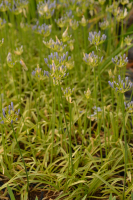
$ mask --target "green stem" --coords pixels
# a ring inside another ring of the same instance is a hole
[[[62,98],[62,94],[61,94],[61,102],[62,102],[62,106],[63,106],[63,114],[64,114],[65,123],[66,123],[66,129],[67,129],[68,137],[69,137],[68,125],[67,124],[66,114],[65,115],[64,104],[63,104],[63,98]],[[71,162],[72,162],[72,151],[71,148],[69,149],[70,151],[69,153],[70,153],[69,160],[71,158]],[[72,166],[72,172],[73,172],[73,163],[71,163]],[[61,88],[59,83],[60,91],[61,91]],[[68,172],[69,172],[69,167],[68,167]],[[71,146],[70,146],[71,147]],[[70,164],[70,163],[69,164]]]
[[[15,139],[18,146],[21,157],[23,162],[26,174],[27,178],[27,191],[28,193],[29,185],[29,181],[27,169],[25,163],[21,150],[18,142],[17,139],[14,129],[13,124],[11,124],[12,129],[14,134]]]
[[[52,164],[53,156],[53,150],[54,138],[55,126],[55,122],[56,108],[56,85],[55,88],[53,86],[53,91],[52,92],[54,100],[52,101],[54,101],[53,104],[53,111],[52,124],[52,139],[51,144],[52,142],[51,155],[51,162]],[[54,88],[55,90],[55,96],[54,93]]]
[[[124,181],[124,187],[123,196],[123,200],[125,200],[126,199],[125,194],[126,179],[127,167],[127,160],[128,156],[127,141],[126,135],[125,120],[125,113],[124,106],[125,108],[124,103],[124,96],[123,92],[121,96],[122,100],[122,108],[123,122],[123,129],[124,135],[125,149],[125,166]]]
[[[73,166],[72,155],[72,151],[71,144],[72,146],[71,141],[71,124],[72,118],[71,107],[71,103],[69,103],[69,107],[70,119],[70,132],[68,136],[69,136],[69,154],[70,152],[69,160],[70,164],[71,163],[72,173],[72,175],[74,171],[73,170]]]

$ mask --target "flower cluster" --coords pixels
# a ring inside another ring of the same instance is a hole
[[[119,93],[123,93],[129,90],[130,90],[133,85],[130,81],[129,83],[129,78],[127,77],[125,78],[125,82],[122,80],[121,79],[120,74],[118,77],[118,83],[115,82],[117,81],[110,82],[109,80],[108,82],[110,86],[111,87],[116,91],[121,92]]]
[[[90,44],[95,44],[93,45],[97,46],[102,43],[106,40],[106,36],[104,33],[101,37],[101,33],[100,30],[97,34],[97,32],[92,33],[94,32],[89,32],[89,36],[88,39],[90,42]]]
[[[71,51],[73,51],[74,47],[74,44],[75,40],[74,39],[67,42],[67,43]]]
[[[55,53],[51,53],[48,57],[49,58],[44,58],[44,60],[48,67],[50,68],[51,64],[52,66],[53,61],[53,59],[56,66],[62,65],[65,65],[68,69],[72,69],[74,65],[74,61],[72,60],[71,56],[68,56],[68,52],[64,53],[61,55],[60,56],[58,52],[53,52]]]
[[[79,24],[79,22],[74,19],[73,21],[71,18],[70,23],[70,25],[73,30],[76,30],[78,28]]]
[[[3,37],[1,41],[0,39],[0,48],[2,46],[4,42],[4,38]]]
[[[63,42],[67,42],[69,40],[71,40],[69,39],[73,36],[71,34],[69,37],[68,32],[68,26],[67,29],[63,32],[62,36],[62,40]]]
[[[56,42],[52,39],[51,39],[47,42],[43,40],[43,42],[45,45],[47,47],[53,50],[53,51],[62,52],[66,46],[67,45],[64,45],[62,41],[60,41],[56,36]]]
[[[49,0],[48,1],[44,0],[44,2],[39,2],[37,5],[37,9],[40,15],[44,16],[47,20],[48,19],[52,17],[54,13],[56,6],[56,1],[52,2]]]
[[[129,37],[129,34],[128,36],[124,38],[124,43],[125,41],[126,45],[131,45],[132,40],[133,39]]]
[[[64,17],[62,17],[57,20],[55,18],[55,21],[60,28],[66,27],[68,24],[68,19],[65,15]]]
[[[129,4],[129,0],[120,0],[120,3],[123,5]]]
[[[51,31],[52,25],[46,25],[45,23],[41,25],[39,25],[39,20],[38,22],[37,20],[36,25],[35,24],[32,28],[35,32],[40,34],[45,37],[48,37],[50,35]]]
[[[114,1],[112,5],[106,7],[106,11],[110,12],[111,13],[115,16],[117,15],[117,10],[119,3],[120,2]]]
[[[131,2],[127,4],[127,8],[130,9],[132,8],[132,2]]]
[[[72,0],[70,1],[69,2],[69,6],[71,10],[75,10],[78,3],[76,0]]]
[[[50,65],[51,74],[50,72],[50,74],[53,80],[53,84],[56,85],[58,85],[62,83],[64,81],[62,79],[70,74],[65,72],[67,71],[67,67],[63,65],[57,66],[55,64],[53,60],[52,65]]]
[[[122,58],[121,54],[118,58],[118,56],[115,56],[115,58],[112,58],[112,62],[114,63],[116,67],[120,67],[120,68],[125,66],[128,62],[128,56],[127,58],[125,53]]]
[[[93,52],[88,54],[86,53],[84,54],[84,58],[83,59],[87,65],[94,67],[93,68],[97,66],[100,61],[101,63],[103,59],[103,55],[100,59],[96,54],[95,56],[94,51],[91,51]]]
[[[5,26],[6,22],[6,20],[1,18],[0,19],[0,28],[3,28]]]
[[[117,68],[115,67],[113,71],[113,73],[111,69],[109,71],[108,69],[109,78],[113,78],[114,80],[116,73],[117,75]]]
[[[29,3],[29,1],[27,0],[19,0],[19,6],[22,8],[28,7],[27,6]]]
[[[13,5],[12,3],[10,8],[9,8],[11,12],[13,12],[14,15],[18,15],[18,14],[22,13],[22,8],[19,3],[20,2],[13,2]]]
[[[79,17],[81,17],[83,13],[82,7],[80,7],[80,5],[76,7],[76,10],[75,15]]]
[[[99,22],[99,27],[103,30],[104,30],[109,26],[109,22],[106,20],[102,21],[104,22]]]
[[[66,99],[69,103],[73,103],[72,102],[71,96],[74,90],[74,88],[71,90],[69,86],[68,89],[67,87],[64,91],[62,87],[61,89],[63,92]]]
[[[7,56],[7,63],[10,68],[13,68],[15,66],[16,62],[16,61],[13,60],[12,56],[13,55],[9,52]]]
[[[133,101],[132,101],[128,103],[124,102],[125,108],[126,111],[132,113],[133,111]]]
[[[55,53],[50,53],[52,54],[48,55],[48,58],[44,58],[44,60],[48,67],[50,67],[49,63],[49,61],[51,65],[52,64],[53,59],[56,65],[61,64],[65,64],[65,63],[67,59],[68,58],[68,61],[71,57],[70,56],[68,57],[68,52],[64,53],[61,55],[60,56],[58,52],[53,52]]]
[[[85,96],[88,100],[90,98],[91,92],[89,88],[88,87],[87,91],[84,91]]]
[[[91,120],[98,120],[100,117],[101,119],[101,115],[102,111],[100,107],[98,107],[94,106],[93,108],[94,112],[95,113],[91,114],[89,118],[91,118]],[[96,118],[98,117],[98,119]]]
[[[86,20],[84,15],[83,14],[81,21],[78,23],[82,24],[80,25],[84,27],[87,25],[87,20]]]
[[[41,67],[40,69],[38,64],[36,69],[35,67],[35,70],[32,71],[32,75],[41,80],[43,80],[45,75],[47,75],[49,78],[49,72],[44,70],[44,72]]]
[[[16,47],[15,51],[13,52],[17,55],[21,55],[23,52],[23,45],[19,46],[21,47]]]
[[[5,0],[6,1],[2,1],[0,4],[0,11],[3,12],[7,11],[11,5],[11,3],[9,3],[9,2]]]
[[[105,0],[98,0],[100,5],[105,5],[103,4],[107,1]]]
[[[19,108],[17,112],[15,112],[13,104],[13,102],[10,103],[12,104],[8,106],[8,110],[7,107],[3,108],[2,109],[2,115],[4,116],[0,117],[0,120],[2,120],[0,123],[3,124],[7,124],[11,123],[11,124],[19,119],[18,118],[18,117],[20,110]]]
[[[123,20],[127,15],[128,14],[127,9],[126,7],[123,11],[123,9],[118,8],[117,12],[117,16],[116,17],[117,21]]]

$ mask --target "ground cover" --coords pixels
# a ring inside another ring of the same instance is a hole
[[[87,0],[34,1],[32,0],[6,1],[0,1],[0,199],[15,199],[28,200],[34,199],[77,200],[110,199],[108,200],[123,199],[129,200],[133,199],[133,195],[132,191],[133,187],[133,120],[132,83],[126,72],[126,67],[128,63],[128,50],[133,47],[132,38],[133,26],[130,20],[132,6],[132,2],[127,0],[113,1],[97,0],[99,1]],[[130,90],[130,95],[125,96]]]

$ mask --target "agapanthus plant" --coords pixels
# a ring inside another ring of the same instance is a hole
[[[13,131],[16,142],[18,146],[21,157],[24,165],[27,178],[27,190],[28,192],[29,184],[28,174],[25,162],[20,148],[17,138],[14,128],[14,123],[15,125],[16,121],[18,121],[20,110],[19,108],[18,111],[15,111],[13,104],[13,102],[10,103],[12,104],[8,106],[8,109],[7,107],[3,108],[2,109],[2,117],[0,117],[1,122],[0,120],[1,125],[6,126],[4,125],[8,126],[10,125]]]

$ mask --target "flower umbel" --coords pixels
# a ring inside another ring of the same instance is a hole
[[[36,77],[38,79],[43,80],[45,75],[47,75],[49,78],[49,73],[46,71],[44,70],[43,72],[42,68],[39,68],[39,64],[37,64],[37,68],[34,68],[36,69],[32,71],[32,75]]]
[[[73,30],[76,30],[78,28],[79,24],[79,22],[74,19],[75,20],[70,20],[70,25]]]
[[[56,42],[52,39],[49,40],[49,42],[45,42],[43,39],[43,42],[45,45],[47,47],[53,50],[53,51],[62,52],[66,46],[67,45],[64,45],[62,41],[59,40],[57,36],[56,37]]]
[[[72,93],[74,90],[74,88],[71,90],[70,87],[66,88],[66,90],[63,90],[63,88],[60,89],[63,91],[64,95],[65,96],[67,101],[70,103],[72,103],[72,101],[71,97]]]
[[[104,22],[99,22],[99,25],[102,30],[104,30],[109,26],[109,22],[106,20],[102,21]]]
[[[52,2],[49,0],[48,1],[44,0],[44,2],[39,2],[37,6],[37,11],[38,9],[39,14],[43,16],[47,19],[51,18],[53,16],[55,8],[56,8],[56,1]]]
[[[125,108],[126,111],[130,113],[133,113],[133,101],[132,101],[128,103],[124,102]]]
[[[129,46],[130,44],[131,46],[132,38],[129,37],[129,34],[126,38],[125,36],[124,42],[127,43],[125,44]]]
[[[13,104],[13,102],[10,103],[12,104],[8,106],[8,110],[7,107],[3,108],[2,109],[2,115],[4,116],[0,117],[1,120],[2,118],[2,121],[0,123],[3,124],[10,124],[11,122],[11,124],[17,121],[18,119],[19,114],[20,110],[19,108],[17,112],[15,112]]]
[[[110,86],[111,87],[116,91],[122,93],[126,92],[126,91],[130,90],[133,85],[130,81],[129,83],[129,78],[127,77],[125,78],[125,82],[122,80],[121,79],[120,74],[118,77],[118,82],[117,84],[114,80],[113,82],[108,81],[108,82]]]
[[[0,39],[0,48],[2,46],[4,42],[4,38],[3,37],[1,41]]]
[[[115,56],[115,58],[112,58],[112,62],[114,63],[116,67],[120,67],[120,68],[125,66],[128,62],[128,56],[127,58],[125,53],[122,58],[121,54],[118,58],[118,56]]]
[[[69,75],[69,73],[66,73],[67,69],[67,67],[63,65],[57,66],[55,65],[54,61],[52,61],[52,65],[49,66],[51,67],[49,67],[51,71],[50,76],[51,76],[53,80],[53,84],[56,85],[58,85],[62,83],[63,82],[63,78]]]
[[[104,33],[101,37],[101,33],[100,30],[97,34],[97,32],[89,32],[89,36],[88,39],[90,42],[90,44],[95,44],[93,45],[97,46],[102,43],[106,40],[106,36]]]
[[[87,91],[84,91],[85,96],[88,100],[90,98],[91,92],[89,88],[88,87]]]
[[[50,35],[52,27],[52,25],[46,25],[45,23],[41,25],[39,25],[39,20],[38,22],[37,20],[36,25],[35,24],[32,28],[36,33],[40,34],[45,37],[48,37]]]
[[[93,52],[88,54],[86,53],[84,54],[84,58],[83,59],[87,65],[94,67],[93,68],[97,66],[98,64],[98,62],[102,62],[103,58],[103,55],[100,59],[96,54],[95,56],[94,51],[91,51]]]
[[[16,62],[17,61],[13,61],[12,56],[13,55],[9,52],[7,56],[7,63],[10,68],[13,68],[15,66]]]

